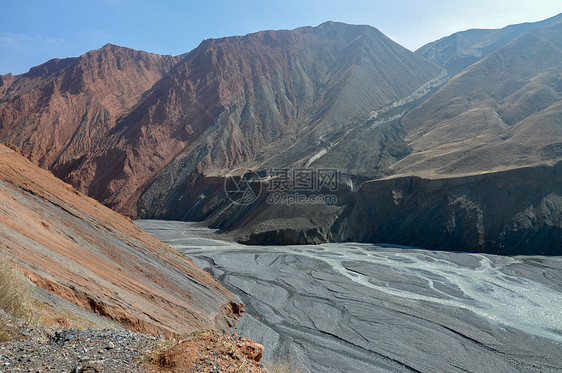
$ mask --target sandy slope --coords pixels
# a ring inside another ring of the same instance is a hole
[[[231,295],[206,273],[200,270],[187,258],[138,229],[129,220],[76,191],[70,186],[57,179],[49,172],[37,167],[15,151],[0,144],[0,254],[7,256],[17,263],[37,286],[47,290],[70,302],[113,320],[130,329],[153,334],[182,334],[196,329],[213,328],[232,322]]]

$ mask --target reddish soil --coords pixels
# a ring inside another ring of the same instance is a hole
[[[263,353],[263,346],[244,338],[228,336],[207,331],[189,338],[171,347],[162,349],[151,357],[145,367],[149,372],[217,372],[232,373],[247,372],[260,373],[267,372],[259,362]]]
[[[207,273],[196,267],[191,260],[140,230],[127,218],[105,207],[56,178],[48,171],[39,168],[15,151],[0,144],[0,255],[8,256],[38,286],[70,302],[116,322],[131,330],[156,335],[180,336],[196,330],[222,328],[233,324],[238,316],[231,295]]]

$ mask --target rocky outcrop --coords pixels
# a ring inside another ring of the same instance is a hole
[[[3,370],[14,371],[23,370],[40,371],[49,370],[61,372],[97,373],[104,372],[150,373],[217,372],[269,373],[256,359],[262,346],[245,338],[226,335],[216,331],[194,332],[189,337],[182,336],[180,343],[176,340],[167,340],[125,330],[97,329],[66,329],[58,331],[41,327],[24,328],[26,337],[0,343]]]
[[[0,144],[0,255],[9,257],[35,285],[71,303],[91,311],[132,330],[155,335],[183,335],[194,330],[230,327],[240,315],[231,295],[207,273],[196,267],[191,260],[140,230],[130,220],[107,208],[54,177],[50,172],[40,169],[15,151]]]
[[[183,340],[179,343],[161,351],[157,354],[153,354],[144,365],[145,370],[152,372],[211,372],[215,371],[228,372],[268,373],[268,371],[259,362],[263,354],[263,346],[245,338],[236,336],[222,335],[214,332],[206,331],[201,333],[197,333]]]
[[[235,344],[240,350],[245,357],[255,362],[260,362],[263,356],[264,350],[264,346],[260,344],[254,342],[250,340],[245,340]]]

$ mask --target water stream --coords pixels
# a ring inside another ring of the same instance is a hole
[[[247,306],[247,313],[238,324],[239,332],[266,346],[265,363],[277,358],[289,360],[303,372],[378,371],[557,371],[562,365],[562,259],[555,257],[506,257],[489,255],[430,251],[384,245],[350,243],[297,246],[249,246],[197,237],[206,230],[184,222],[138,221],[140,227],[190,257],[200,266],[210,271]]]

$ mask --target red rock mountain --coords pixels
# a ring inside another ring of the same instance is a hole
[[[118,119],[129,110],[141,99],[142,95],[164,76],[179,58],[145,53],[108,44],[101,49],[89,52],[79,58],[56,59],[31,69],[28,73],[17,76],[6,75],[0,78],[0,138],[5,142],[18,144],[30,159],[41,166],[52,170],[59,176],[65,176],[65,167],[93,150],[115,125]]]
[[[141,206],[141,214],[150,216],[155,209],[166,210],[168,196],[183,191],[187,180],[219,175],[236,166],[282,165],[305,162],[319,150],[313,145],[331,134],[340,134],[378,109],[406,97],[440,73],[439,67],[393,42],[377,30],[368,26],[354,26],[329,22],[316,27],[306,27],[290,31],[267,31],[245,36],[203,41],[199,47],[181,58],[163,57],[112,46],[108,46],[75,59],[51,61],[20,76],[4,78],[0,91],[0,138],[21,147],[27,156],[108,206],[132,216],[137,216],[137,202],[143,197],[142,206],[150,206],[151,213]]]

